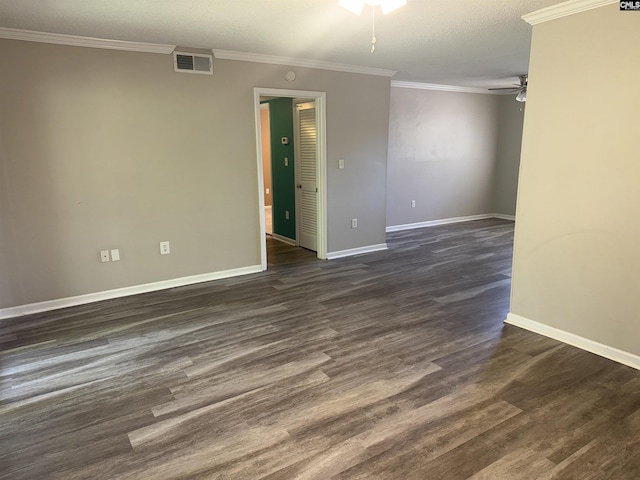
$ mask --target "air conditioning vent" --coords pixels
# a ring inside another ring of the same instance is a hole
[[[180,52],[174,52],[174,69],[176,72],[180,72],[204,74],[213,74],[213,59],[212,55],[186,53]]]

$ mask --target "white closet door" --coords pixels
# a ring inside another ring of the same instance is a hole
[[[317,180],[317,136],[315,103],[298,103],[295,108],[296,140],[295,145],[297,153],[296,158],[296,177],[298,242],[300,246],[313,251],[317,251],[317,211],[318,207]]]

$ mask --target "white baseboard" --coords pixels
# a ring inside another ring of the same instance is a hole
[[[493,216],[491,217],[495,218],[512,221],[515,221],[515,215],[511,215],[495,213],[491,215]]]
[[[262,272],[262,265],[255,265],[246,267],[179,278],[122,288],[47,301],[0,309],[0,319],[15,317],[74,306],[133,295],[189,285],[193,284],[243,275]]]
[[[386,243],[382,244],[373,245],[338,251],[332,252],[327,252],[327,259],[329,260],[357,255],[361,254],[370,253],[389,249]]]
[[[386,233],[392,232],[436,226],[464,222],[484,219],[497,218],[508,220],[515,220],[515,216],[491,213],[489,214],[481,214],[469,216],[457,217],[433,220],[408,224],[395,225],[386,227]]]
[[[393,232],[405,230],[422,228],[441,225],[463,222],[491,218],[494,216],[490,214],[482,214],[480,215],[476,215],[441,219],[407,224],[395,225],[386,227],[386,232]]]
[[[296,241],[296,240],[286,237],[273,233],[272,238],[279,241],[287,244],[293,246],[297,246]]]
[[[614,348],[574,334],[537,322],[515,314],[509,313],[504,322],[545,336],[579,348],[603,357],[634,368],[640,370],[640,356]]]

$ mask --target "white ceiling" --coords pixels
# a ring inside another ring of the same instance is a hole
[[[520,16],[562,2],[562,0],[409,0],[407,5],[385,16],[377,9],[376,31],[379,45],[375,54],[369,52],[371,36],[371,6],[359,17],[338,6],[337,0],[0,0],[0,27],[121,40],[169,44],[184,47],[229,50],[326,61],[353,65],[398,70],[393,80],[476,87],[500,87],[517,83],[517,75],[527,73],[531,28]]]

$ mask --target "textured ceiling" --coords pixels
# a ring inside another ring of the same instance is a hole
[[[517,74],[527,73],[531,27],[519,18],[524,14],[563,2],[558,0],[409,0],[406,6],[384,16],[377,10],[376,30],[379,46],[375,54],[369,53],[371,34],[371,7],[366,7],[360,18],[338,6],[337,0],[0,0],[0,26],[20,29],[121,40],[170,44],[184,47],[229,50],[317,60],[397,70],[394,80],[477,87],[499,87],[517,82]]]

